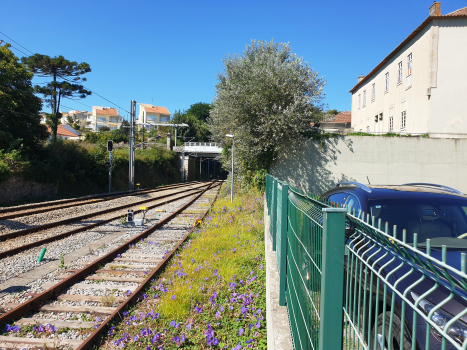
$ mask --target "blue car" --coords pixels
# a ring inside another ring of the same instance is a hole
[[[388,249],[382,251],[374,238],[358,234],[357,220],[349,220],[346,230],[346,244],[354,253],[345,259],[346,291],[344,305],[348,313],[360,327],[360,338],[372,349],[429,349],[459,349],[467,347],[467,282],[457,270],[465,272],[465,254],[467,250],[467,196],[456,190],[445,186],[421,183],[381,186],[366,185],[354,182],[341,182],[321,196],[340,206],[346,206],[365,219],[369,217],[374,226],[387,227],[396,240],[386,238]],[[444,267],[422,256],[428,251],[430,256],[445,263]],[[405,249],[397,240],[413,245],[415,250]],[[365,274],[369,271],[361,261],[373,266],[373,273]],[[361,257],[349,259],[357,254]]]

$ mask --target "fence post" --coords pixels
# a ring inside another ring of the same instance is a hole
[[[276,225],[277,207],[277,181],[274,177],[273,182],[273,189],[271,199],[272,201],[271,206],[270,225],[271,231],[270,231],[272,238],[272,247],[273,251],[276,251],[276,233],[277,227],[276,229],[277,223]]]
[[[323,208],[323,233],[322,256],[322,263],[320,307],[319,350],[325,350],[342,349],[343,327],[343,298],[344,278],[345,226],[346,208]]]
[[[286,282],[286,275],[287,243],[288,221],[288,185],[283,183],[281,194],[281,206],[282,210],[281,211],[280,246],[276,248],[279,250],[280,259],[279,266],[280,271],[279,280],[279,285],[280,289],[279,296],[279,306],[285,306]]]

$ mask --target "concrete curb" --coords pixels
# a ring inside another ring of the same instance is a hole
[[[264,204],[264,220],[266,275],[266,312],[267,334],[267,346],[268,350],[292,350],[293,348],[289,325],[287,310],[285,306],[279,306],[279,276],[277,268],[276,254],[272,249],[272,240],[269,231],[269,224],[270,224],[266,201],[265,199]]]

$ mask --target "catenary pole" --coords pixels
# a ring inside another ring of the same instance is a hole
[[[135,133],[135,129],[134,131],[135,125],[136,103],[137,102],[133,100],[131,101],[130,118],[130,139],[129,162],[129,190],[133,190],[134,186],[134,153]]]

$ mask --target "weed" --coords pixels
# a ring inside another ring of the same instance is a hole
[[[126,225],[128,221],[127,220],[127,216],[123,215],[120,217],[120,221],[121,225]]]
[[[112,293],[111,295],[107,296],[102,296],[101,298],[101,302],[104,306],[108,307],[112,307],[114,305],[116,298]]]
[[[421,137],[425,138],[429,138],[429,134],[422,134]]]
[[[64,256],[63,252],[60,256],[60,266],[59,264],[58,268],[67,268],[67,265],[65,265]]]
[[[59,331],[58,329],[56,333],[58,334],[67,333],[70,329],[67,327],[63,327],[65,328],[60,328]]]

